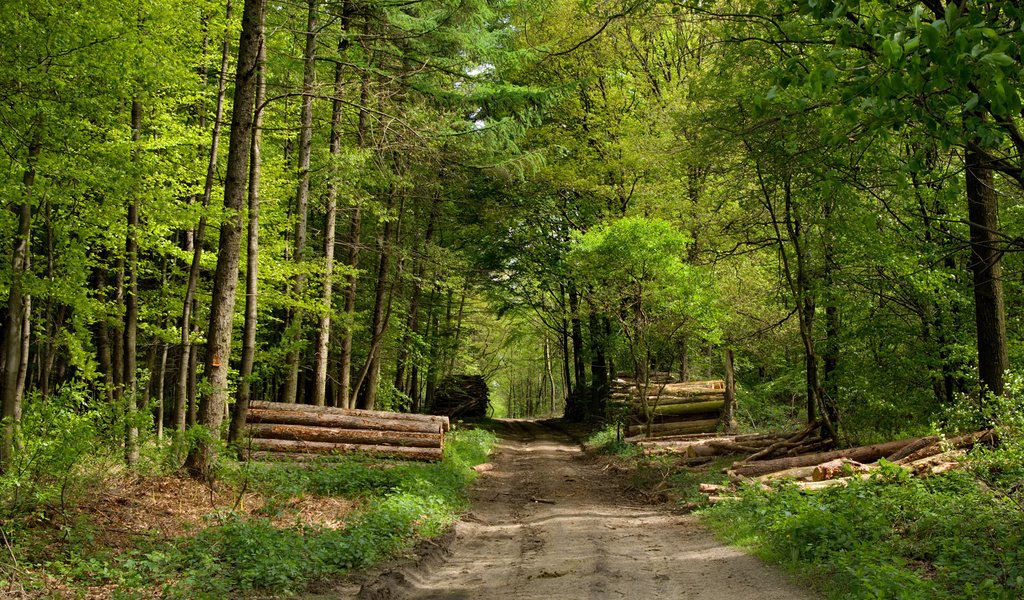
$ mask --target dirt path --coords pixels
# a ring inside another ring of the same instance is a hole
[[[450,554],[439,564],[393,578],[385,593],[364,593],[362,597],[393,597],[409,599],[549,600],[626,598],[651,600],[666,599],[723,600],[758,599],[801,600],[815,597],[757,559],[720,543],[690,516],[676,515],[630,502],[607,473],[583,455],[578,446],[565,434],[542,423],[509,420],[493,462],[494,468],[480,477],[472,491],[472,509],[456,527]]]

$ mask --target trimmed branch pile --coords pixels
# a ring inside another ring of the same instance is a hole
[[[479,375],[452,375],[444,378],[437,391],[430,409],[431,414],[438,415],[445,415],[452,418],[485,417],[487,413],[489,389],[484,378]]]
[[[799,488],[810,491],[848,485],[853,479],[869,477],[879,466],[878,461],[884,459],[904,469],[914,476],[923,477],[959,468],[967,451],[979,444],[994,445],[997,441],[995,431],[986,430],[942,440],[935,436],[914,438],[824,452],[794,453],[792,449],[780,456],[779,449],[793,442],[791,437],[782,445],[772,444],[778,448],[773,453],[755,454],[734,463],[725,472],[733,483],[729,486],[701,485],[701,491],[709,496],[709,501],[714,503],[730,499],[727,493],[735,491],[737,483],[753,480],[765,486],[768,481],[783,479],[793,480]],[[714,449],[714,438],[689,445],[686,452],[706,444]],[[814,439],[808,432],[804,439]],[[806,429],[792,437],[809,431]]]
[[[378,411],[356,410],[271,402],[252,402],[247,415],[247,428],[251,438],[249,449],[249,458],[303,458],[311,455],[361,452],[414,460],[441,461],[444,435],[450,428],[448,417]]]
[[[640,436],[650,438],[713,432],[717,429],[725,403],[725,383],[720,380],[661,383],[652,382],[645,391],[626,378],[613,381],[611,399],[626,403],[630,406],[630,417],[626,432],[629,437]]]

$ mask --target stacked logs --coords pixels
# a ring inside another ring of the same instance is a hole
[[[725,383],[719,380],[666,383],[651,383],[644,396],[643,390],[628,380],[618,379],[612,384],[611,399],[629,403],[630,417],[626,432],[629,437],[641,436],[651,438],[712,432],[716,430],[725,404]]]
[[[451,418],[485,417],[487,413],[489,389],[484,378],[479,375],[453,375],[443,379],[435,395],[430,411],[433,415],[445,415]]]
[[[247,415],[247,429],[250,436],[248,448],[250,458],[300,458],[317,455],[361,452],[412,460],[441,461],[444,433],[450,429],[448,417],[378,411],[356,410],[270,402],[252,402]]]
[[[968,450],[979,444],[992,445],[997,441],[995,433],[991,429],[941,440],[936,436],[907,439],[837,450],[790,455],[779,455],[776,448],[774,456],[754,453],[742,460],[734,462],[725,472],[732,482],[731,486],[701,485],[701,491],[707,495],[711,503],[734,499],[730,494],[741,481],[753,481],[767,489],[769,482],[783,479],[792,480],[797,487],[809,491],[847,485],[855,479],[867,478],[880,467],[879,461],[883,459],[917,477],[924,477],[959,468]]]

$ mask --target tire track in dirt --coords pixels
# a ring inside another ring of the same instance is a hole
[[[630,501],[613,478],[583,454],[578,446],[564,433],[542,422],[505,421],[491,471],[482,474],[471,491],[472,510],[456,525],[449,555],[439,564],[389,576],[387,585],[365,586],[361,597],[460,600],[640,599],[735,600],[741,599],[808,600],[817,597],[789,581],[784,575],[753,557],[719,542],[691,516],[678,515]]]

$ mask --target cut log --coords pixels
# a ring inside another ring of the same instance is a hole
[[[814,471],[818,465],[808,465],[765,474],[757,477],[757,479],[764,482],[787,478],[797,480],[808,479],[812,477]]]
[[[271,410],[283,410],[362,417],[401,420],[438,422],[445,432],[450,430],[450,422],[448,417],[407,413],[350,409],[344,409],[332,407],[320,407],[311,405],[255,401],[250,404],[251,408]]]
[[[443,452],[441,448],[404,447],[397,446],[370,445],[324,442],[316,442],[289,440],[253,438],[249,448],[254,452],[277,452],[315,454],[366,453],[412,460],[433,461],[442,460]]]
[[[724,391],[718,390],[712,390],[681,394],[675,394],[649,395],[646,397],[648,406],[656,404],[659,406],[666,405],[686,404],[691,403],[718,400],[724,400]],[[643,406],[642,402],[634,400],[633,405],[638,407]]]
[[[713,412],[722,410],[724,404],[724,400],[715,400],[711,401],[694,402],[675,404],[658,404],[657,406],[637,409],[638,414],[649,414],[652,412],[657,415],[680,415]]]
[[[863,473],[868,472],[872,468],[857,462],[845,459],[837,459],[816,465],[813,470],[811,476],[812,481],[822,481],[846,477],[852,474]]]
[[[975,444],[980,443],[991,445],[995,444],[997,438],[994,430],[985,430],[948,439],[941,443],[936,443],[920,449],[898,460],[896,464],[904,464],[911,463],[924,458],[937,455],[943,452],[947,449],[961,449],[973,447]]]
[[[250,408],[247,417],[247,423],[268,423],[342,428],[347,429],[360,429],[405,432],[438,433],[442,430],[441,424],[436,421],[373,418],[340,414],[290,410],[262,409]]]
[[[703,494],[720,494],[724,492],[732,492],[733,490],[732,486],[706,483],[701,483],[699,486],[698,491]]]
[[[735,501],[739,501],[742,499],[737,496],[708,496],[708,502],[713,505],[718,504],[724,502]]]
[[[685,421],[670,423],[657,423],[650,426],[651,434],[655,436],[660,435],[667,435],[710,432],[714,431],[717,427],[718,419],[702,419],[704,420]],[[647,434],[647,425],[635,425],[628,427],[627,433],[631,436]]]
[[[917,451],[937,443],[939,440],[939,436],[926,436],[915,441],[902,448],[896,452],[886,457],[886,460],[894,463],[903,459],[909,456]]]
[[[300,425],[261,423],[246,427],[254,438],[369,445],[398,446],[428,448],[441,448],[443,444],[443,435],[440,431],[433,433],[389,431],[358,429],[347,429],[324,427],[313,427]]]
[[[815,465],[841,458],[846,458],[862,463],[869,463],[891,454],[910,443],[915,439],[902,440],[821,453],[816,453],[769,460],[737,462],[733,466],[733,470],[740,475],[751,477],[801,466]]]
[[[773,454],[781,449],[789,447],[794,444],[798,444],[818,428],[818,423],[813,422],[805,426],[802,430],[783,440],[778,441],[759,452],[755,453],[745,460],[749,461],[771,458]]]

